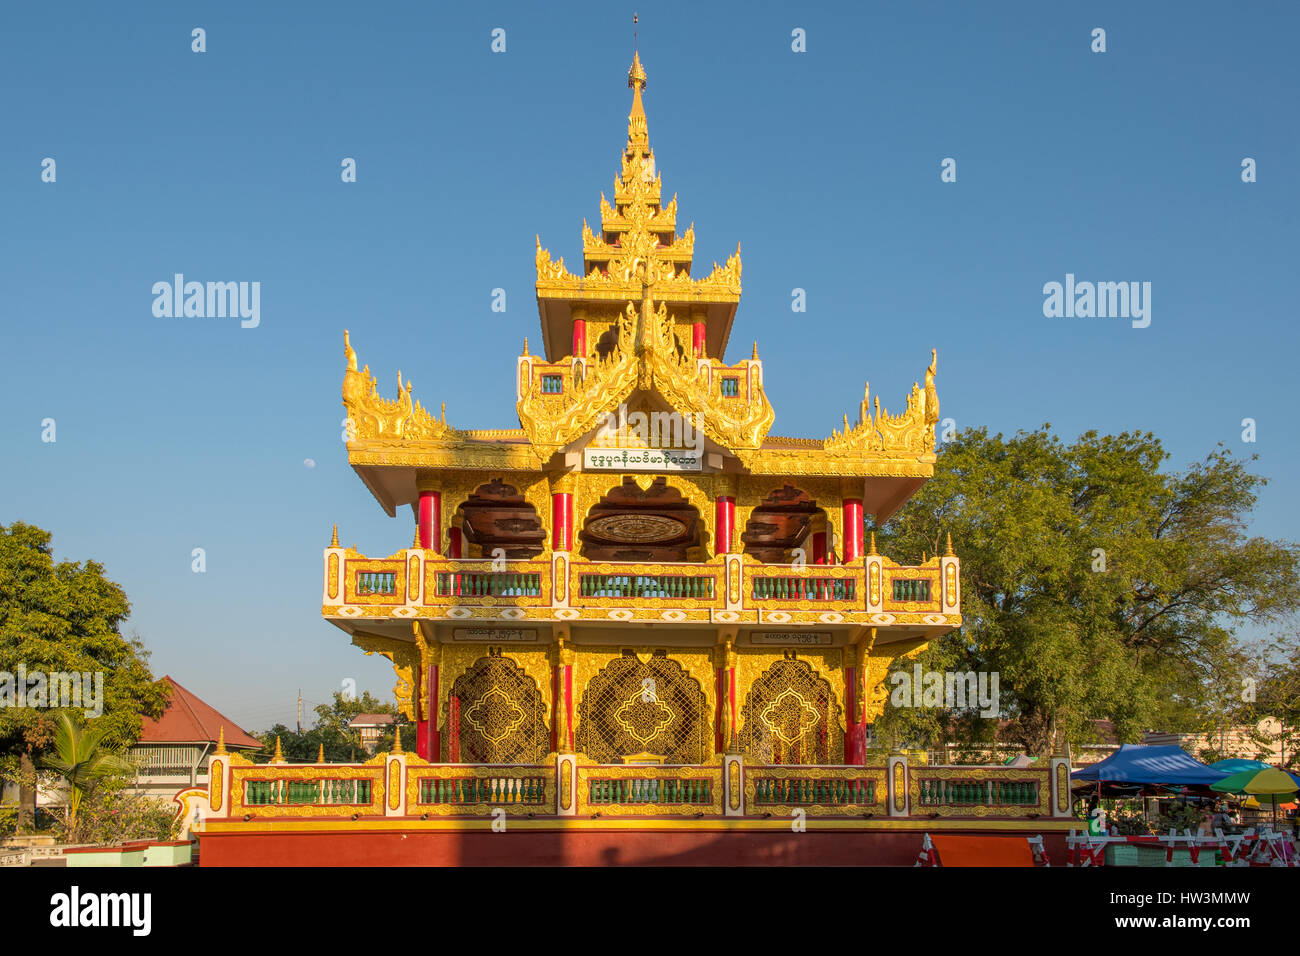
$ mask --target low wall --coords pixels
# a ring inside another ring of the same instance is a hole
[[[665,827],[557,829],[525,828],[513,822],[507,833],[494,833],[480,822],[475,828],[426,830],[411,828],[348,830],[275,828],[258,832],[207,832],[200,834],[202,866],[732,866],[911,866],[916,862],[924,834],[939,828],[871,830],[815,829],[794,833],[789,826],[728,828],[717,825],[685,826],[676,821]],[[1065,830],[998,828],[998,836],[1042,836],[1053,865],[1064,865],[1066,857]],[[989,830],[942,829],[947,834],[976,833],[988,836]]]

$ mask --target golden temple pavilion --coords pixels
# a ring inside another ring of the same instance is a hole
[[[960,562],[951,549],[916,566],[901,566],[864,540],[865,517],[885,523],[933,473],[938,403],[935,354],[899,412],[864,394],[855,419],[821,438],[776,437],[759,351],[732,365],[724,361],[741,295],[741,252],[707,270],[694,264],[694,227],[678,232],[676,195],[665,203],[644,109],[646,74],[637,55],[627,75],[632,94],[625,146],[610,198],[601,194],[599,228],[583,224],[581,266],[573,271],[538,242],[535,263],[540,336],[514,360],[518,427],[465,431],[423,408],[407,382],[386,399],[344,333],[349,463],[389,516],[411,507],[416,526],[389,556],[368,557],[333,540],[324,553],[322,614],[363,650],[392,660],[399,706],[417,730],[413,753],[397,752],[351,768],[251,766],[235,755],[215,757],[215,818],[299,821],[299,827],[371,819],[417,831],[482,826],[500,809],[518,826],[627,825],[665,827],[749,818],[789,830],[791,813],[862,833],[889,819],[964,817],[1015,819],[1068,814],[1056,766],[1006,774],[922,770],[900,753],[869,760],[867,729],[884,708],[890,664],[960,625]],[[230,823],[208,828],[212,835],[240,830]],[[546,850],[538,859],[571,858]]]

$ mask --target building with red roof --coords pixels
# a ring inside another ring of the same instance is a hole
[[[140,739],[130,750],[129,756],[139,767],[137,787],[168,801],[181,788],[206,782],[207,757],[224,735],[225,748],[234,751],[249,751],[261,749],[262,743],[239,727],[237,723],[185,688],[168,675],[162,678],[171,686],[171,696],[166,710],[159,719],[144,718]]]

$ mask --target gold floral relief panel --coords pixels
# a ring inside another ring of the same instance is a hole
[[[834,686],[806,660],[785,656],[773,663],[748,685],[741,711],[740,746],[755,762],[765,764],[838,764],[843,762],[844,750],[843,710]]]
[[[459,725],[449,730],[458,735],[460,763],[537,764],[548,754],[550,737],[546,702],[536,680],[522,667],[509,657],[490,651],[488,655],[480,658],[451,684],[450,693],[459,700]]]
[[[585,668],[577,669],[583,680],[576,716],[575,747],[597,764],[619,763],[624,756],[645,753],[659,755],[669,764],[699,764],[713,754],[712,668],[707,651],[687,656],[698,658],[691,669],[662,650],[644,654],[626,650],[608,656],[605,665],[588,677]],[[578,662],[588,655],[579,653]]]

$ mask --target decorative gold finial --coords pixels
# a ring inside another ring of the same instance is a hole
[[[634,102],[634,110],[640,103],[639,93],[647,86],[647,75],[639,59],[639,51],[634,51],[634,59],[628,71],[628,86],[636,92],[636,98]]]
[[[345,354],[347,361],[349,370],[357,370],[357,359],[356,354],[350,344],[349,330],[345,329]]]
[[[395,723],[395,735],[393,747],[391,753],[393,755],[399,755],[403,754],[401,742],[401,726]]]
[[[757,343],[755,340],[753,343],[752,360],[756,361],[760,359],[759,358]]]
[[[281,764],[286,763],[282,752],[280,735],[277,735],[275,745],[274,753],[270,761],[273,764]]]
[[[333,526],[332,537],[330,545],[331,548],[338,548],[339,544],[337,528],[336,522]]]
[[[224,740],[224,724],[219,727],[219,737],[216,749],[214,754],[224,755],[227,753]]]
[[[634,90],[634,97],[628,120],[628,135],[627,150],[629,154],[640,153],[647,156],[649,150],[647,121],[642,101],[642,92],[646,86],[646,74],[639,60],[639,53],[634,53],[634,59],[628,73],[628,86]]]
[[[530,355],[529,350],[528,338],[525,336],[523,350],[523,355],[526,356]]]
[[[946,549],[945,556],[954,556],[952,544],[951,534],[949,531],[947,534]]]
[[[417,549],[420,547],[419,526],[418,522],[417,522],[414,533],[414,537],[412,547],[413,549]]]
[[[324,764],[325,760],[323,742],[319,744],[317,763],[320,764]]]
[[[441,422],[444,426],[446,423],[446,403],[445,401],[441,403]]]
[[[870,544],[868,554],[871,555],[877,555],[875,535],[873,529],[870,534]]]

